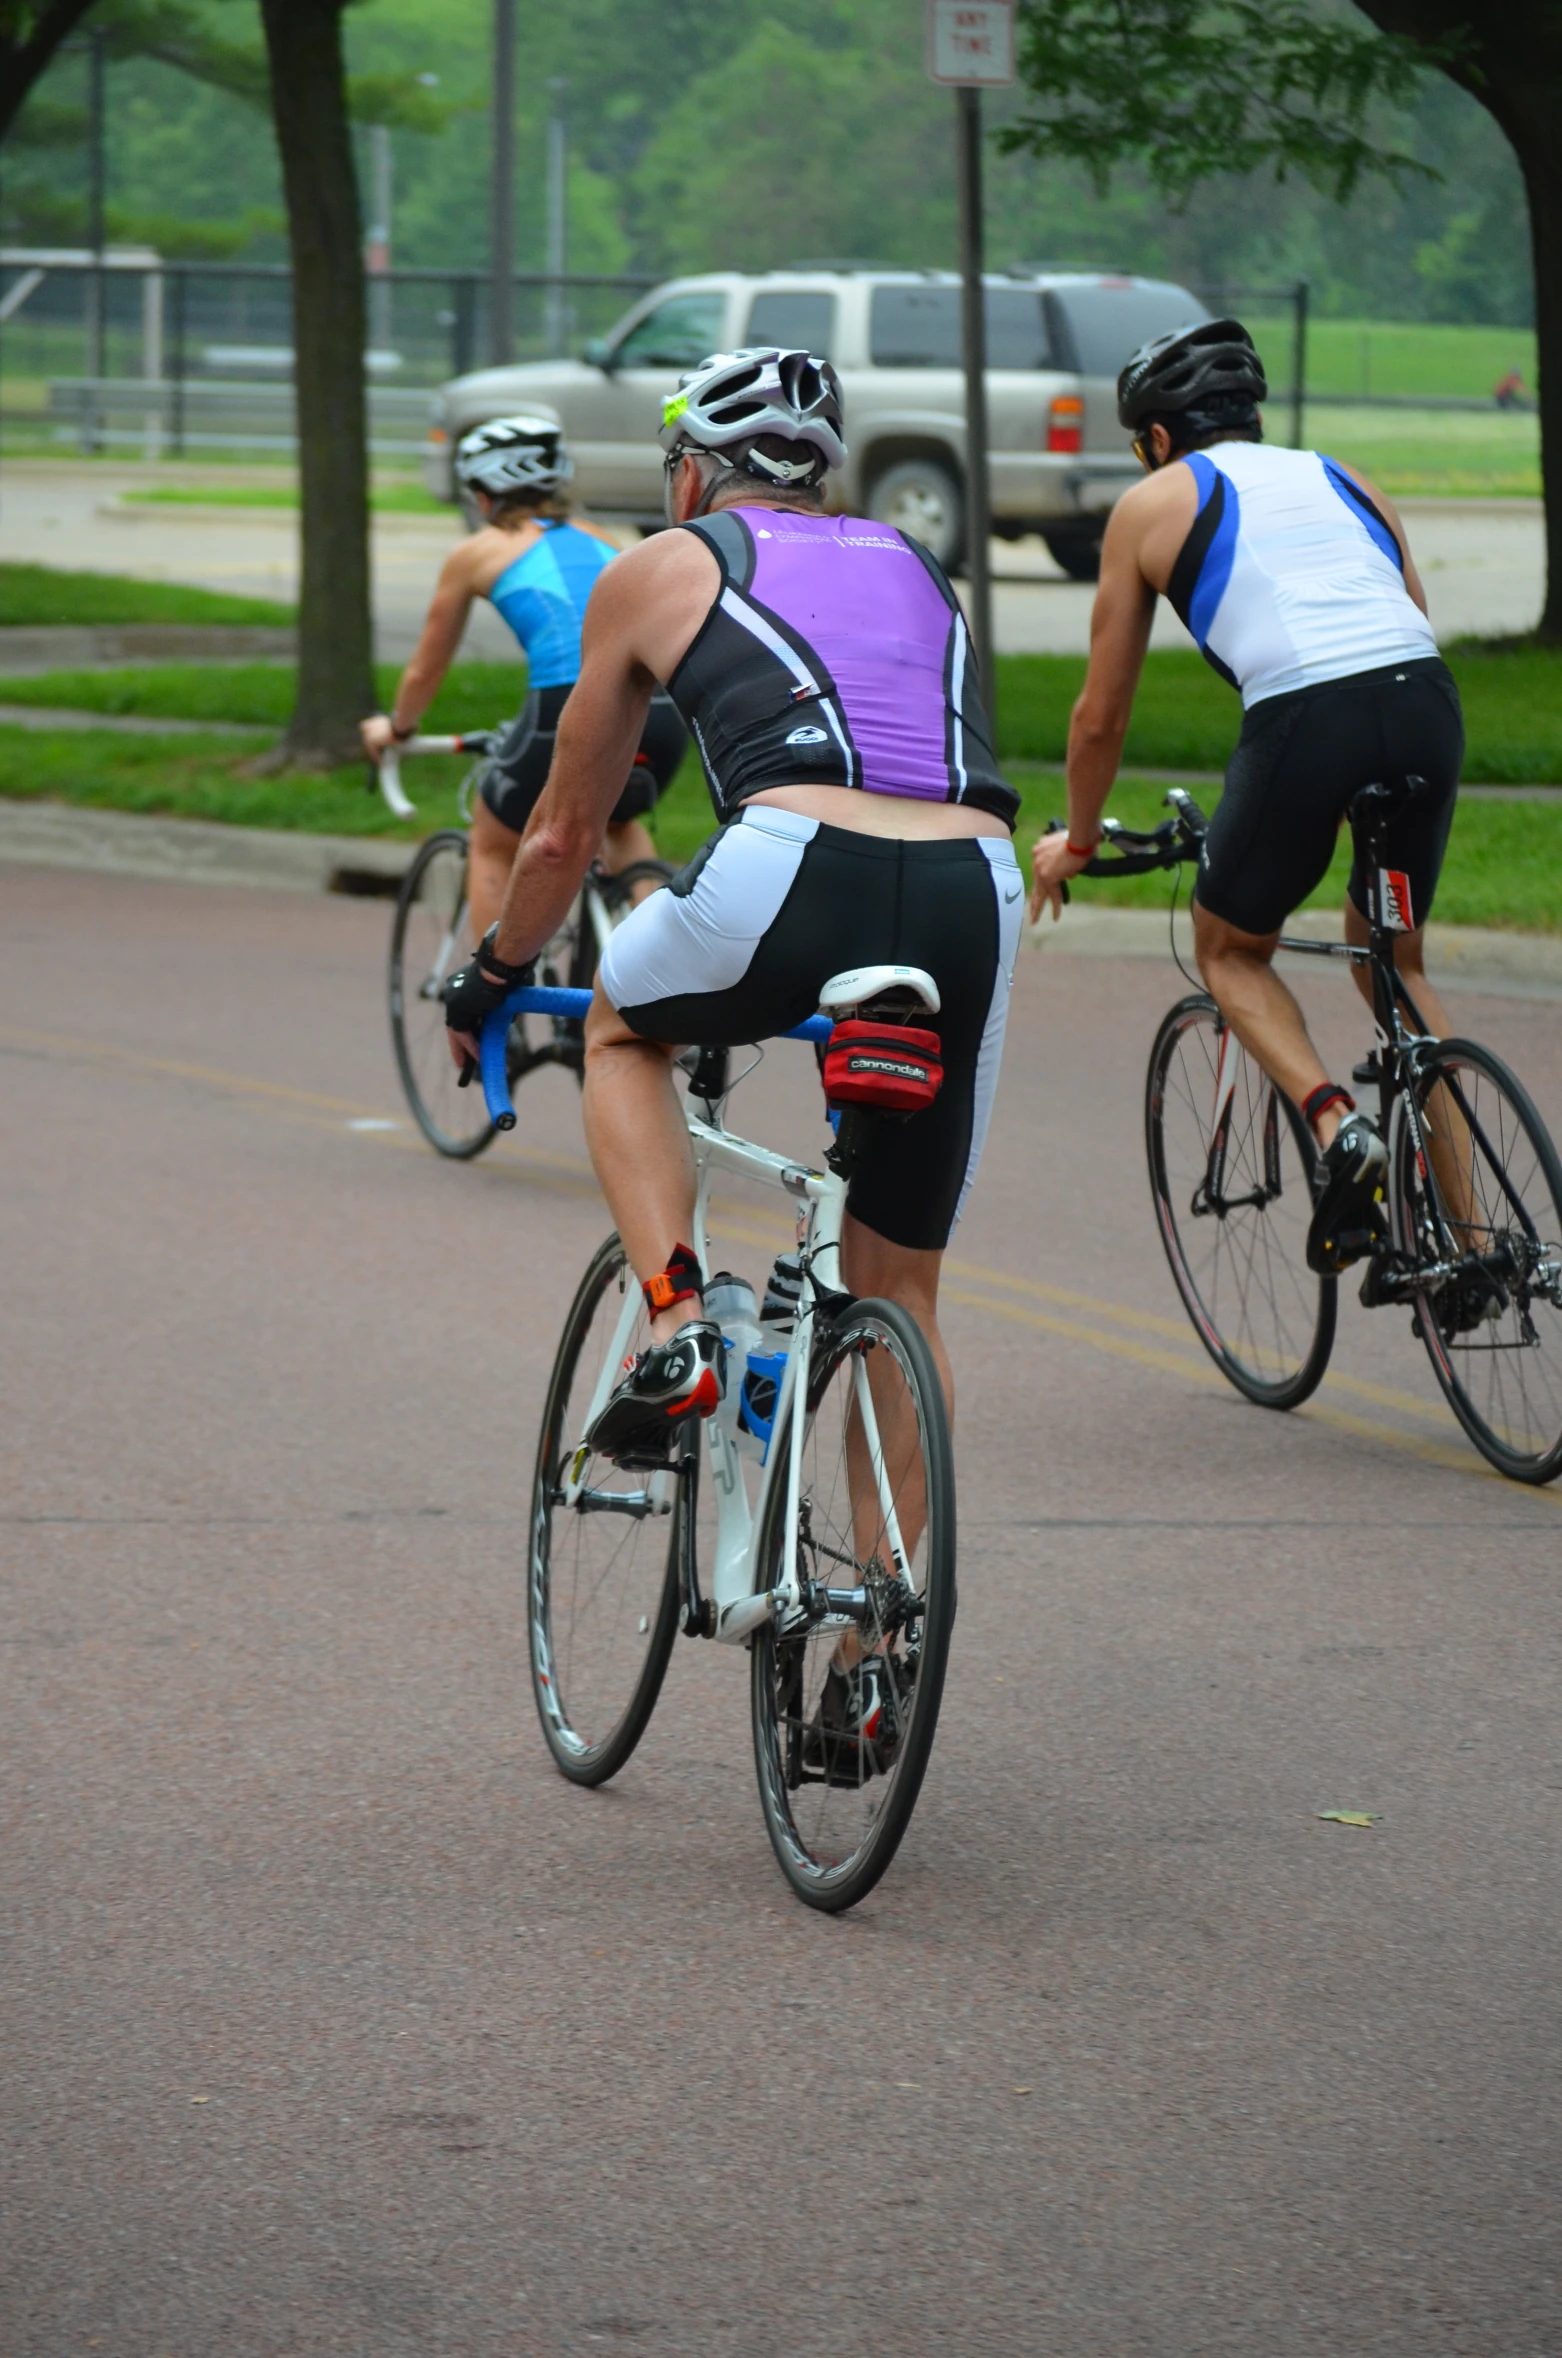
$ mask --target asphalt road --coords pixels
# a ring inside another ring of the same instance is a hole
[[[932,1772],[901,1859],[859,1912],[826,1922],[792,1903],[768,1854],[753,1785],[742,1660],[681,1642],[651,1735],[614,1788],[583,1796],[549,1768],[527,1693],[521,1591],[524,1506],[542,1383],[575,1274],[603,1229],[565,1078],[534,1081],[519,1132],[473,1169],[436,1162],[399,1119],[381,1005],[384,905],[0,869],[5,1834],[0,2344],[7,2358],[278,2358],[278,2353],[555,2358],[622,2346],[653,2358],[833,2358],[851,2351],[1250,2358],[1554,2358],[1559,2326],[1558,1587],[1562,1502],[1488,1477],[1445,1416],[1402,1314],[1345,1312],[1335,1370],[1313,1405],[1284,1420],[1244,1406],[1212,1376],[1179,1313],[1151,1228],[1138,1131],[1143,1058],[1176,977],[1149,960],[1024,958],[994,1142],[948,1287],[961,1399],[962,1617]],[[1562,1124],[1562,1041],[1547,1003],[1465,999],[1459,1019],[1509,1054]],[[756,1132],[802,1151],[821,1126],[806,1053],[778,1045],[738,1099]],[[723,1212],[734,1261],[758,1278],[779,1235],[763,1200]],[[1326,975],[1315,999],[1338,1060],[1360,1045],[1349,1003]],[[1337,1808],[1381,1813],[1368,1832],[1319,1821]]]
[[[297,521],[289,511],[256,509],[198,510],[121,505],[116,494],[148,481],[211,480],[219,471],[95,463],[10,461],[0,484],[0,558],[179,581],[237,594],[292,599],[297,587]],[[1538,501],[1408,500],[1402,504],[1413,549],[1426,582],[1432,618],[1440,634],[1521,632],[1532,628],[1539,614],[1544,578],[1543,530]],[[1038,540],[993,544],[995,633],[1002,652],[1085,652],[1094,589],[1066,580]],[[455,517],[389,514],[374,520],[373,571],[377,639],[382,657],[402,661],[414,646],[439,565],[460,528]],[[513,638],[491,608],[475,608],[463,650],[468,656],[503,659],[513,652]],[[1192,644],[1168,605],[1160,601],[1154,640],[1160,647]]]

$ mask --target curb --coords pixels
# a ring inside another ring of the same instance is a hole
[[[217,823],[154,817],[45,802],[0,801],[0,863],[80,870],[160,881],[392,897],[420,845],[414,842],[235,827]]]
[[[251,625],[146,624],[109,626],[0,626],[0,674],[173,660],[267,658],[292,660],[296,654],[296,632],[290,627]]]
[[[1428,926],[1429,969],[1439,986],[1500,996],[1562,1000],[1562,937],[1433,923]],[[1169,923],[1166,913],[1073,905],[1055,926],[1049,918],[1024,930],[1025,946],[1050,957],[1125,957],[1170,960]],[[1341,917],[1337,911],[1316,910],[1299,912],[1286,931],[1320,941],[1341,939]],[[1174,920],[1176,947],[1183,960],[1192,967],[1192,926],[1185,909]],[[1277,963],[1281,970],[1297,975],[1315,971],[1314,961],[1282,956]]]

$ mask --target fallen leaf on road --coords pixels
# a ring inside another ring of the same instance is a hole
[[[1022,2095],[1032,2093],[1034,2089],[1029,2085],[1015,2086],[1012,2092]]]
[[[1368,1813],[1352,1811],[1331,1810],[1316,1814],[1321,1821],[1357,1827],[1370,1827],[1379,1821],[1379,1813]]]

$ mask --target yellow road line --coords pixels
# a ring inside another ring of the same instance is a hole
[[[1227,1381],[1183,1322],[1006,1271],[950,1258],[944,1271],[995,1292],[945,1284],[943,1297],[1012,1324],[1023,1325],[1181,1379],[1224,1389]],[[191,1081],[274,1106],[311,1126],[342,1134],[349,1119],[382,1118],[378,1109],[338,1097],[103,1043],[0,1026],[0,1042],[148,1075]],[[1292,1414],[1455,1471],[1501,1481],[1471,1447],[1448,1446],[1354,1414],[1317,1397]],[[495,1171],[513,1170],[533,1184],[581,1195],[597,1192],[587,1160],[522,1145],[511,1138]],[[791,1245],[796,1230],[791,1223],[734,1217],[722,1207],[708,1222],[710,1233],[774,1253]],[[1441,1422],[1446,1411],[1415,1396],[1331,1371],[1325,1387],[1414,1417]],[[410,1128],[345,1133],[398,1151],[431,1152],[419,1134]],[[1018,1293],[1129,1332],[1112,1332],[1005,1298]],[[1160,1336],[1175,1349],[1134,1337]],[[1561,1504],[1554,1490],[1544,1495]]]

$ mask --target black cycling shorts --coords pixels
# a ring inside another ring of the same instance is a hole
[[[558,721],[572,688],[562,685],[533,691],[518,718],[508,727],[487,764],[479,790],[483,801],[503,826],[520,835],[547,782],[553,755]],[[634,769],[608,823],[618,825],[648,815],[676,772],[688,745],[687,731],[670,697],[660,690],[653,696]]]
[[[850,1182],[848,1205],[854,1217],[895,1244],[922,1250],[944,1247],[974,1178],[991,1112],[1024,902],[1021,874],[1007,837],[901,840],[837,829],[775,806],[751,803],[711,839],[665,891],[652,894],[614,931],[599,970],[606,996],[634,1031],[650,1039],[679,1044],[740,1045],[785,1033],[817,1010],[821,987],[836,974],[875,963],[905,963],[929,971],[939,989],[942,1011],[927,1024],[940,1033],[945,1079],[934,1105],[903,1122],[886,1122]]]
[[[1263,700],[1248,709],[1201,859],[1195,897],[1210,914],[1255,937],[1276,933],[1327,873],[1347,806],[1362,786],[1420,776],[1428,788],[1388,822],[1386,864],[1409,877],[1413,922],[1420,927],[1429,915],[1452,820],[1465,739],[1458,688],[1441,658],[1407,661]],[[1353,867],[1348,891],[1359,912],[1368,913],[1368,881]]]

